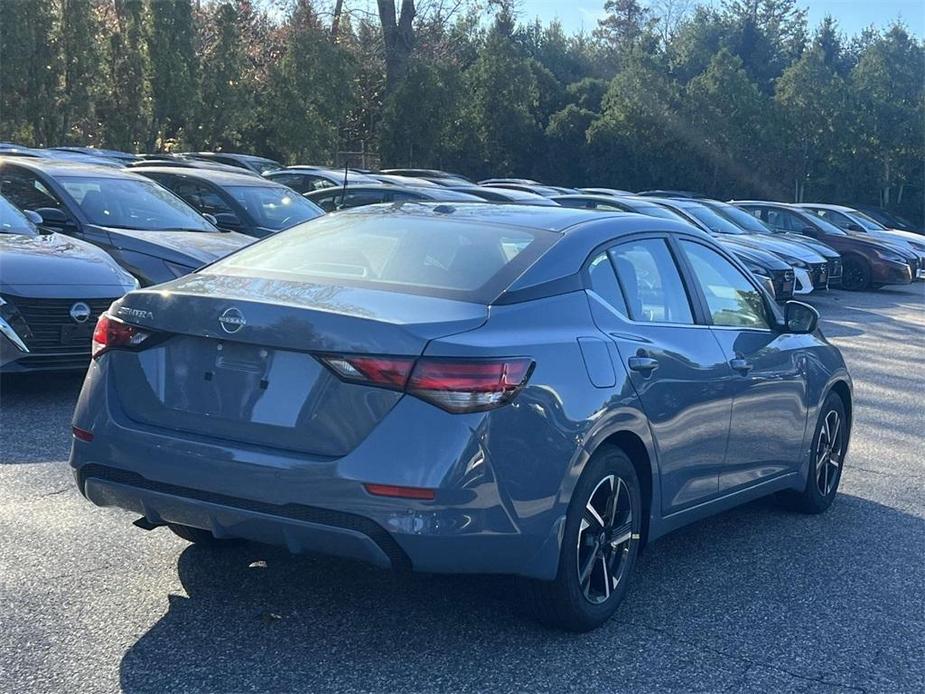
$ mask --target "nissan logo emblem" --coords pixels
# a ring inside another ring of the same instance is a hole
[[[236,308],[232,307],[225,310],[219,317],[219,322],[223,330],[229,334],[233,334],[239,331],[246,324],[246,320],[242,312]]]
[[[77,302],[72,305],[69,311],[70,317],[77,323],[84,323],[88,321],[91,316],[91,310],[88,304],[81,302]]]

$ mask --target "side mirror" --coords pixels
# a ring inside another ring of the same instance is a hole
[[[858,232],[864,232],[864,228],[859,225],[859,224],[851,222],[846,225],[846,229],[851,231]]]
[[[217,226],[218,223],[216,218],[214,215],[207,213],[202,213],[202,216],[211,224],[215,226]]]
[[[815,227],[811,226],[806,226],[802,228],[800,233],[811,236],[815,235],[817,231]]]
[[[784,309],[785,323],[785,331],[790,333],[799,334],[806,334],[814,332],[818,323],[819,315],[815,308],[805,303],[791,300],[786,302]]]
[[[32,210],[24,210],[23,212],[25,217],[31,222],[36,225],[39,225],[43,223],[43,219],[41,215],[36,212]]]
[[[215,221],[215,225],[222,229],[236,229],[241,227],[241,221],[236,214],[229,212],[225,212],[223,213],[218,213],[212,216]]]
[[[45,207],[38,208],[33,212],[40,217],[40,224],[51,227],[62,227],[71,226],[74,224],[63,211],[57,208],[52,208]]]

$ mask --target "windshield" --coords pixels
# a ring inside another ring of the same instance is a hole
[[[258,226],[277,231],[289,228],[322,215],[322,209],[288,188],[277,186],[230,186],[226,189],[254,220]]]
[[[547,248],[559,238],[558,234],[486,224],[471,224],[391,213],[394,207],[384,207],[375,214],[348,214],[329,215],[274,236],[215,263],[202,272],[209,274],[252,276],[339,286],[356,286],[388,291],[443,297],[485,303],[495,298]]]
[[[134,229],[145,231],[195,231],[208,232],[216,230],[199,213],[164,188],[151,181],[128,178],[77,176],[61,176],[59,182],[77,203],[91,224],[115,228]]]
[[[712,204],[711,202],[710,207],[719,214],[728,219],[739,227],[749,232],[762,233],[769,233],[771,229],[756,217],[732,205],[724,204]]]
[[[259,169],[260,173],[263,174],[283,168],[281,163],[271,159],[260,157],[248,157],[247,161],[252,164],[255,168]]]
[[[35,236],[38,232],[34,224],[5,198],[0,195],[0,233]]]
[[[847,233],[832,223],[815,215],[810,215],[806,213],[802,213],[800,214],[811,218],[811,223],[807,218],[807,224],[814,224],[827,234],[841,236],[847,236]]]
[[[634,212],[648,216],[684,222],[686,225],[691,223],[681,215],[667,208],[654,205],[644,205],[632,208]]]
[[[861,226],[870,231],[881,231],[886,230],[886,227],[864,213],[859,211],[852,212],[852,216]]]
[[[684,206],[684,211],[694,217],[704,224],[713,232],[739,235],[744,232],[737,226],[708,207],[701,205]]]

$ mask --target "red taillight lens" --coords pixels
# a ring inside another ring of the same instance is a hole
[[[432,403],[448,411],[457,413],[489,410],[509,402],[527,382],[533,365],[532,359],[524,358],[489,359],[451,359],[365,356],[349,355],[323,355],[320,359],[341,378],[346,381],[401,390]]]
[[[81,441],[86,442],[92,442],[94,438],[94,434],[87,430],[74,426],[72,426],[72,433],[75,438]]]
[[[380,496],[425,500],[433,500],[436,492],[432,489],[367,483],[363,486],[369,494]]]
[[[327,355],[320,358],[344,380],[390,388],[404,389],[414,365],[414,358],[404,357],[383,357],[348,355]]]
[[[527,382],[533,362],[529,359],[521,358],[498,360],[451,360],[421,359],[416,365],[407,385],[407,392],[439,406],[451,412],[469,412],[493,409],[510,401]]]
[[[136,346],[149,336],[147,332],[112,318],[107,313],[103,313],[99,318],[93,334],[91,352],[94,359],[106,351],[115,348]]]

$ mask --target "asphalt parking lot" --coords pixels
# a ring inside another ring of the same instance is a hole
[[[925,426],[925,284],[861,294],[834,291],[811,300],[822,312],[824,332],[843,350],[854,378],[856,419],[840,497],[826,516],[797,516],[763,500],[687,528],[651,545],[641,559],[628,596],[615,619],[599,631],[579,636],[547,631],[520,614],[510,581],[491,577],[399,576],[353,563],[319,557],[296,557],[253,543],[215,550],[191,546],[163,528],[147,533],[132,526],[129,513],[93,507],[78,495],[67,465],[70,415],[81,379],[47,377],[6,379],[0,392],[0,691],[460,691],[491,690],[911,692],[925,690],[925,479],[921,439]]]

